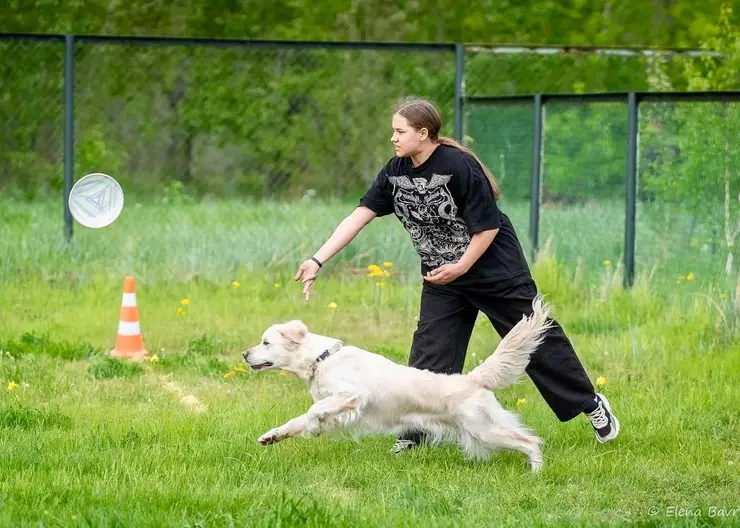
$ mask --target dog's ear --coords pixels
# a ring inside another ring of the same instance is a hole
[[[301,321],[297,320],[293,320],[282,325],[279,329],[279,333],[292,345],[299,345],[305,340],[308,330],[305,324]]]

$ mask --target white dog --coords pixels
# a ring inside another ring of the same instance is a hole
[[[261,343],[243,353],[243,357],[253,370],[281,369],[295,374],[306,383],[314,402],[307,412],[264,434],[257,440],[265,446],[295,436],[315,436],[339,429],[348,430],[355,435],[381,433],[397,435],[409,430],[427,433],[431,443],[449,440],[458,443],[469,458],[486,459],[496,449],[503,448],[520,451],[527,455],[533,471],[538,471],[543,463],[540,447],[541,441],[522,425],[517,415],[504,409],[490,390],[514,384],[527,366],[530,356],[540,344],[552,321],[549,317],[549,307],[538,296],[533,303],[533,315],[523,318],[502,340],[492,355],[468,374],[438,374],[397,364],[383,356],[344,344],[340,340],[310,333],[301,321],[273,325],[265,331]]]

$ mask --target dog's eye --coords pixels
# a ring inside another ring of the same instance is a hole
[[[266,339],[265,340],[264,339],[262,343],[264,346],[268,346],[269,344],[269,343]]]

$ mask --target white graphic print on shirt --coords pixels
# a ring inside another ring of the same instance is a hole
[[[414,245],[424,265],[433,268],[459,261],[471,241],[465,221],[457,216],[457,207],[447,184],[453,175],[433,174],[429,182],[424,178],[415,178],[411,179],[407,176],[392,176],[387,179],[393,185],[394,207],[395,212],[410,235]]]

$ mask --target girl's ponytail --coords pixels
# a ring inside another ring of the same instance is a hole
[[[495,201],[500,200],[500,188],[498,184],[495,180],[492,173],[473,151],[462,145],[455,140],[451,138],[443,136],[439,136],[437,140],[439,144],[450,146],[461,150],[469,155],[479,163],[488,179],[493,191]]]

